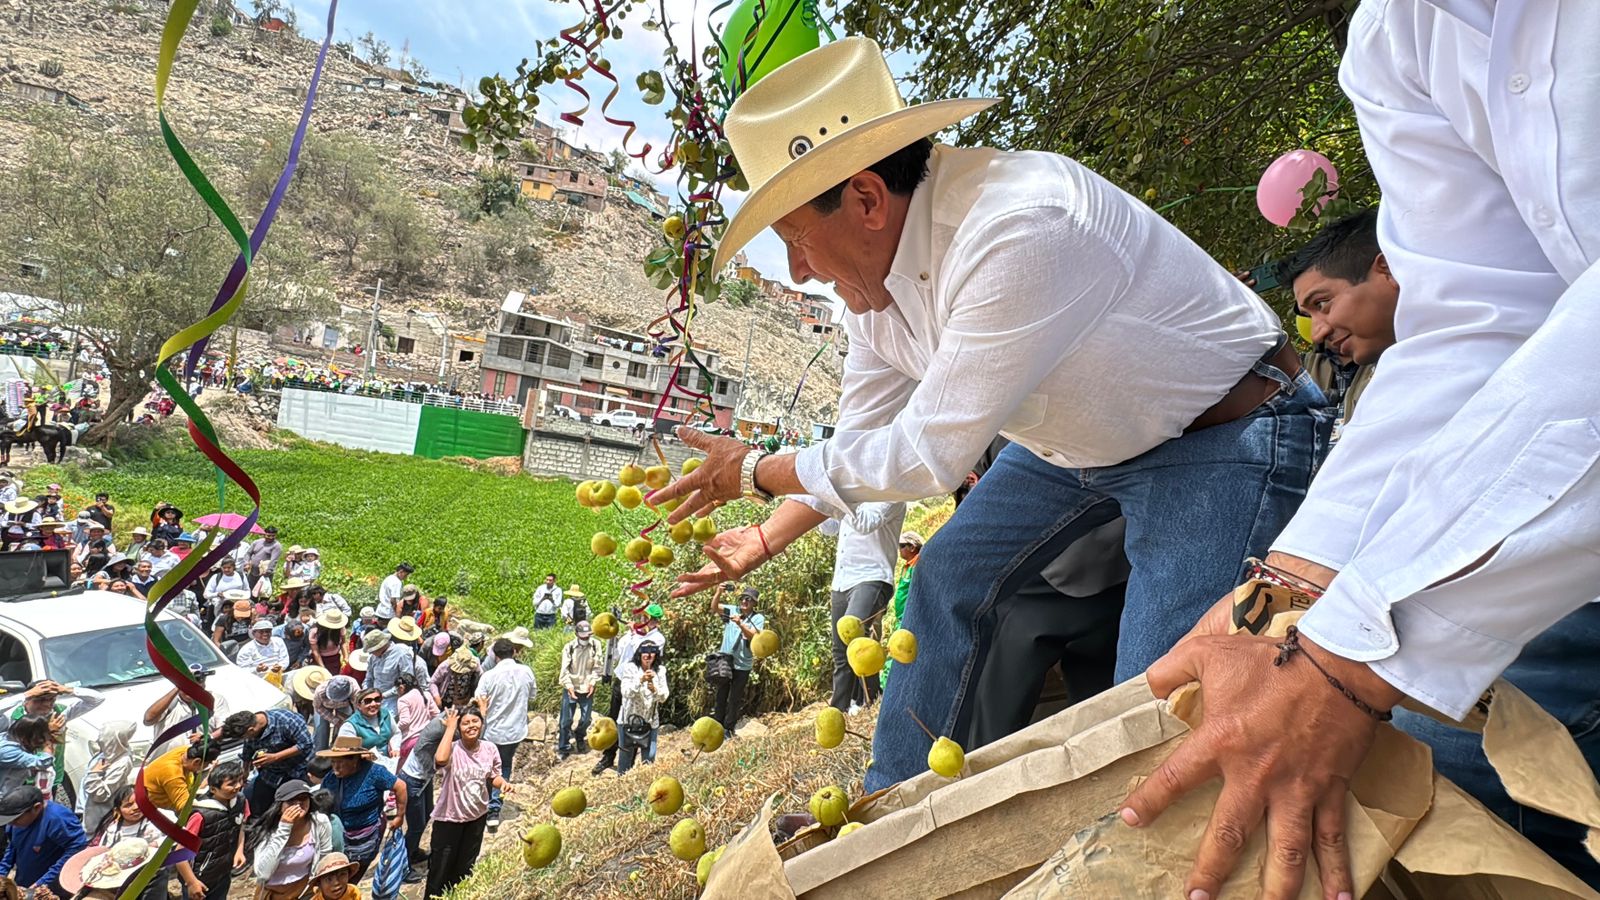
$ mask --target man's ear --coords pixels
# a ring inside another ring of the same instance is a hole
[[[858,173],[849,180],[843,202],[855,205],[859,211],[864,226],[870,230],[877,231],[888,226],[890,219],[889,191],[882,177],[870,171],[863,171]]]
[[[1376,256],[1369,270],[1368,277],[1376,276],[1380,277],[1397,286],[1397,283],[1391,271],[1385,255],[1380,251]]]

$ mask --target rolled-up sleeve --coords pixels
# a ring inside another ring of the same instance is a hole
[[[1065,209],[1046,206],[1007,212],[974,228],[971,236],[952,245],[946,257],[959,262],[948,276],[951,313],[923,378],[916,381],[893,369],[864,341],[852,337],[840,404],[841,413],[834,437],[799,452],[796,473],[821,512],[843,518],[861,502],[920,499],[953,490],[1004,425],[1127,286],[1131,265],[1118,245]]]

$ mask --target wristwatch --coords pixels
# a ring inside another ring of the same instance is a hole
[[[742,495],[763,503],[771,502],[775,499],[774,495],[759,488],[756,484],[754,478],[756,468],[760,460],[770,454],[764,452],[752,450],[746,454],[742,461],[740,479]]]

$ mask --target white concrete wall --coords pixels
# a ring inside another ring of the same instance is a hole
[[[286,388],[282,391],[277,424],[305,437],[352,448],[410,455],[414,452],[422,405],[387,399]]]

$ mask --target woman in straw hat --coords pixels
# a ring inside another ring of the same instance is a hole
[[[387,821],[388,828],[401,831],[407,801],[406,786],[388,769],[374,763],[372,751],[363,745],[362,739],[352,734],[341,734],[328,749],[319,752],[318,756],[330,760],[331,772],[323,778],[322,787],[335,797],[338,815],[345,826],[346,854],[359,865],[354,880],[358,881],[379,852],[385,828],[383,815],[385,794],[392,790],[395,796],[396,814]]]
[[[348,650],[348,616],[336,607],[329,605],[318,612],[308,636],[312,657],[319,664],[331,672],[338,672],[343,669]]]
[[[679,578],[682,595],[744,576],[830,516],[842,516],[861,502],[907,500],[945,493],[960,484],[998,432],[1013,441],[923,552],[904,624],[919,640],[918,664],[895,670],[883,708],[912,711],[947,732],[963,733],[971,715],[968,672],[985,653],[987,611],[1040,578],[1045,565],[1119,511],[1128,519],[1130,579],[1116,664],[1118,681],[1141,671],[1180,639],[1209,604],[1235,585],[1243,557],[1264,554],[1304,494],[1329,425],[1322,396],[1303,371],[1276,315],[1192,241],[1140,201],[1074,161],[1054,154],[936,147],[925,137],[991,105],[989,100],[945,100],[906,107],[877,44],[852,37],[810,51],[765,76],[734,102],[723,127],[752,189],[719,242],[717,266],[769,225],[786,244],[794,278],[831,281],[846,304],[850,354],[835,436],[789,455],[753,452],[740,441],[680,428],[681,440],[707,457],[696,471],[651,496],[653,504],[683,497],[672,524],[742,496],[809,495],[808,504],[785,500],[763,524],[726,531],[705,546],[711,564]],[[926,769],[926,740],[910,716],[895,715],[878,729],[865,788],[877,791]]]

